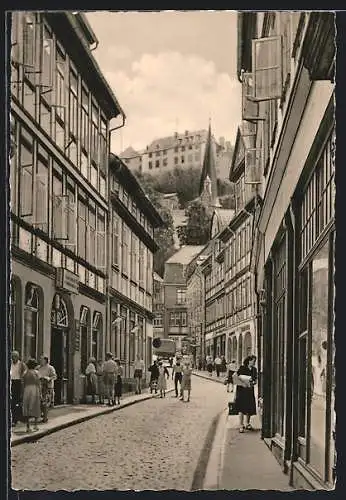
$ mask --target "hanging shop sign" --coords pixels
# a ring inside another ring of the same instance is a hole
[[[64,290],[74,294],[79,294],[79,276],[68,270],[64,268],[57,268],[56,273],[56,288]]]

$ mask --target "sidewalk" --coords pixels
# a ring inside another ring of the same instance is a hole
[[[226,373],[220,373],[220,375],[218,378],[215,371],[213,371],[211,377],[209,374],[206,370],[204,371],[197,370],[193,370],[193,374],[199,377],[203,378],[224,384],[224,381],[226,377]]]
[[[238,416],[228,416],[228,410],[221,414],[210,454],[203,487],[204,490],[263,490],[294,491],[289,485],[289,477],[283,473],[279,464],[265,443],[260,437],[261,426],[259,416],[252,417],[253,430],[239,433],[239,425]],[[203,372],[193,372],[197,376],[223,383],[224,377],[209,376]],[[229,394],[230,401],[233,394]]]
[[[11,431],[11,446],[15,446],[27,442],[36,441],[44,436],[101,415],[116,411],[123,408],[155,397],[159,397],[159,394],[151,394],[147,388],[145,392],[139,395],[124,395],[120,405],[111,406],[92,404],[88,405],[84,404],[76,405],[64,405],[58,406],[50,410],[48,416],[50,420],[46,423],[38,423],[39,430],[31,433],[26,433],[26,425],[23,423],[18,423]],[[168,381],[166,393],[174,391],[169,381]]]

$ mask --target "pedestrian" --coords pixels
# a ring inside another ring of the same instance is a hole
[[[201,371],[203,367],[202,365],[202,361],[201,358],[198,358],[198,364],[197,362],[198,370]]]
[[[135,394],[141,394],[141,382],[143,375],[145,367],[144,362],[141,358],[139,354],[137,354],[136,359],[134,363],[134,376],[136,384]]]
[[[227,365],[226,360],[224,355],[222,355],[221,358],[221,373],[224,374],[226,373]]]
[[[30,420],[32,417],[34,420],[34,430],[38,430],[37,422],[41,415],[41,405],[40,382],[40,375],[36,369],[37,365],[37,361],[31,358],[27,361],[27,370],[23,377],[24,390],[23,391],[23,415],[26,421],[26,431],[31,433]]]
[[[169,359],[169,363],[171,368],[173,367],[173,357],[170,357]]]
[[[217,378],[218,377],[220,376],[221,366],[222,361],[220,357],[219,356],[218,354],[214,361]]]
[[[175,396],[177,399],[178,395],[178,382],[180,386],[180,395],[181,393],[182,379],[182,375],[183,367],[181,364],[179,357],[176,361],[175,365],[173,366],[172,375],[172,381],[174,378]]]
[[[47,377],[40,377],[40,396],[41,410],[42,422],[44,423],[48,422],[48,410],[50,406],[51,402],[51,393],[49,389],[49,378]]]
[[[107,352],[105,358],[106,356],[106,360],[103,366],[103,378],[105,391],[105,395],[108,400],[108,406],[114,405],[114,392],[115,378],[115,374],[117,370],[117,365],[113,359],[113,355],[111,352]]]
[[[165,392],[167,388],[166,377],[169,379],[169,374],[168,370],[163,364],[161,360],[158,364],[158,371],[159,373],[157,383],[157,387],[160,392],[160,398],[166,397],[165,396]]]
[[[104,399],[105,393],[104,389],[103,372],[103,361],[98,359],[96,367],[97,383],[97,392],[99,400],[99,404],[104,404]]]
[[[114,404],[117,404],[116,403],[120,405],[120,399],[122,395],[122,378],[123,370],[119,359],[115,359],[116,365],[115,377],[114,394]]]
[[[191,388],[191,383],[192,369],[191,364],[188,362],[184,365],[183,369],[183,373],[181,389],[181,400],[184,401],[184,391],[186,390],[188,393],[188,397],[187,402],[191,401],[190,400]]]
[[[91,396],[92,400],[92,404],[96,404],[96,399],[95,399],[97,391],[97,385],[96,364],[96,359],[93,357],[91,357],[85,371],[86,379],[86,397]]]
[[[256,356],[251,355],[244,359],[243,363],[237,371],[237,377],[241,384],[237,384],[235,401],[235,405],[239,413],[239,421],[240,423],[239,432],[243,433],[246,429],[251,431],[252,427],[250,422],[251,416],[256,415],[256,406],[254,390],[254,386],[257,382],[257,370],[254,365],[256,361]],[[245,417],[245,426],[244,423],[244,415]]]
[[[149,371],[151,375],[149,384],[151,393],[152,393],[154,389],[156,394],[157,392],[157,382],[159,375],[158,363],[157,360],[155,360],[148,370]]]
[[[11,380],[11,406],[12,420],[12,424],[14,427],[21,418],[22,408],[23,382],[23,377],[26,370],[25,364],[20,359],[19,351],[13,350],[11,356],[10,378]]]
[[[47,381],[47,390],[48,392],[46,400],[50,408],[54,405],[54,382],[57,378],[57,374],[55,369],[49,362],[49,357],[43,354],[40,358],[40,363],[36,368],[39,374],[39,378],[45,378]]]
[[[229,364],[227,370],[228,368],[227,379],[227,392],[232,392],[234,391],[233,376],[237,369],[236,361],[234,360],[232,360]],[[231,386],[231,391],[229,391],[229,387]]]
[[[212,356],[208,355],[206,358],[207,371],[208,371],[210,377],[212,376],[213,366],[213,360]]]

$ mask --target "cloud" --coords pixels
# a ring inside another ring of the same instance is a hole
[[[127,116],[127,123],[122,133],[122,145],[119,138],[119,133],[112,146],[116,153],[130,145],[138,149],[144,147],[155,138],[170,135],[174,132],[178,122],[178,132],[207,128],[209,117],[211,115],[213,132],[216,137],[222,136],[234,143],[236,130],[240,120],[241,99],[241,90],[239,82],[231,77],[226,73],[218,73],[214,63],[195,55],[183,55],[178,52],[161,52],[157,54],[144,54],[137,60],[133,61],[129,71],[104,71],[105,75],[116,95]]]

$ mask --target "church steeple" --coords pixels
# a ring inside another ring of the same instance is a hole
[[[201,176],[199,192],[200,197],[204,191],[207,184],[210,191],[211,199],[210,201],[212,206],[218,206],[219,204],[217,193],[217,182],[216,165],[214,148],[211,131],[211,124],[209,118],[209,125],[206,145]]]

